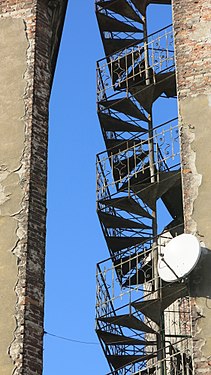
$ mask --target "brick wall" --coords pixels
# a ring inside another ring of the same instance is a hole
[[[12,340],[8,348],[3,348],[4,352],[8,352],[13,368],[13,375],[25,374],[29,375],[42,374],[43,331],[44,285],[45,242],[46,230],[46,200],[47,166],[48,122],[48,105],[55,60],[52,64],[52,47],[56,56],[66,5],[66,1],[21,0],[3,0],[0,4],[0,21],[5,18],[9,22],[15,19],[21,19],[25,26],[26,37],[28,44],[26,51],[26,69],[23,78],[26,84],[24,94],[21,99],[24,103],[24,144],[20,157],[18,188],[21,188],[21,206],[14,216],[17,223],[16,235],[17,239],[12,251],[16,259],[17,271],[17,280],[14,286],[16,298],[16,303],[14,307],[15,327]],[[10,375],[11,371],[2,367],[1,375]],[[59,16],[55,21],[54,14],[54,9],[60,10]],[[55,26],[60,32],[57,36],[54,32]],[[11,193],[11,202],[14,197]]]
[[[211,25],[211,4],[209,1],[195,0],[173,0],[173,14],[175,38],[176,56],[177,72],[178,94],[181,99],[189,95],[192,96],[211,92],[211,73],[210,69],[211,63],[210,45],[211,41],[210,31]]]

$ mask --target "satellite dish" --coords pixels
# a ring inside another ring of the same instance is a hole
[[[169,241],[165,247],[162,247],[161,254],[159,255],[158,266],[158,272],[161,279],[167,282],[174,282],[181,278],[187,276],[195,267],[200,257],[201,252],[201,248],[200,244],[198,240],[194,235],[190,234],[182,234]]]

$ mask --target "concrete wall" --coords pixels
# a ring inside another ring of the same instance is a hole
[[[192,308],[192,314],[193,318],[192,325],[194,338],[193,342],[194,362],[195,374],[211,374],[211,291],[210,272],[211,266],[210,262],[211,240],[211,5],[210,1],[194,0],[173,0],[173,8],[175,39],[179,117],[181,132],[182,176],[185,228],[186,232],[195,234],[208,250],[207,262],[198,270],[191,282]],[[204,265],[210,263],[208,268]]]
[[[45,240],[46,230],[46,194],[47,172],[48,116],[48,106],[52,80],[66,6],[66,1],[28,0],[1,0],[0,5],[0,286],[0,375],[42,375],[43,338],[44,280]]]

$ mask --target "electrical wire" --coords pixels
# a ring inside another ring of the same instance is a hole
[[[95,342],[83,341],[74,339],[61,336],[45,331],[44,330],[44,335],[46,335],[54,337],[58,339],[59,339],[71,342],[83,344],[92,345],[100,345],[99,343]]]

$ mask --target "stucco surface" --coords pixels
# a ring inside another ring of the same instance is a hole
[[[191,165],[191,170],[194,175],[194,187],[192,184],[191,188],[196,190],[195,200],[193,202],[193,206],[190,213],[192,218],[197,224],[196,228],[197,234],[201,240],[205,242],[206,247],[211,249],[211,234],[210,230],[211,220],[211,101],[210,103],[211,95],[200,95],[196,97],[189,97],[180,101],[180,114],[183,120],[183,131],[189,139],[190,145],[190,155],[189,162]]]
[[[198,362],[211,361],[211,292],[210,271],[211,263],[209,253],[211,250],[211,157],[211,94],[205,94],[192,97],[187,97],[180,101],[180,114],[182,125],[182,146],[183,166],[184,170],[188,171],[189,176],[185,173],[183,177],[184,191],[184,199],[186,228],[188,232],[196,234],[199,239],[206,248],[208,252],[205,262],[197,273],[195,283],[194,279],[191,293],[195,300],[194,335],[195,351],[200,352],[200,357],[198,354],[195,360],[196,367]]]
[[[0,286],[0,335],[1,339],[0,352],[0,361],[1,375],[12,375],[13,365],[8,353],[9,347],[13,339],[13,334],[16,324],[14,317],[15,306],[16,302],[15,287],[17,280],[17,269],[16,258],[12,251],[17,244],[18,239],[17,232],[18,225],[16,215],[21,212],[21,205],[23,194],[20,183],[21,177],[21,161],[24,149],[24,123],[23,118],[25,111],[24,98],[26,83],[24,76],[26,69],[26,53],[28,46],[23,19],[0,19],[0,125]]]

